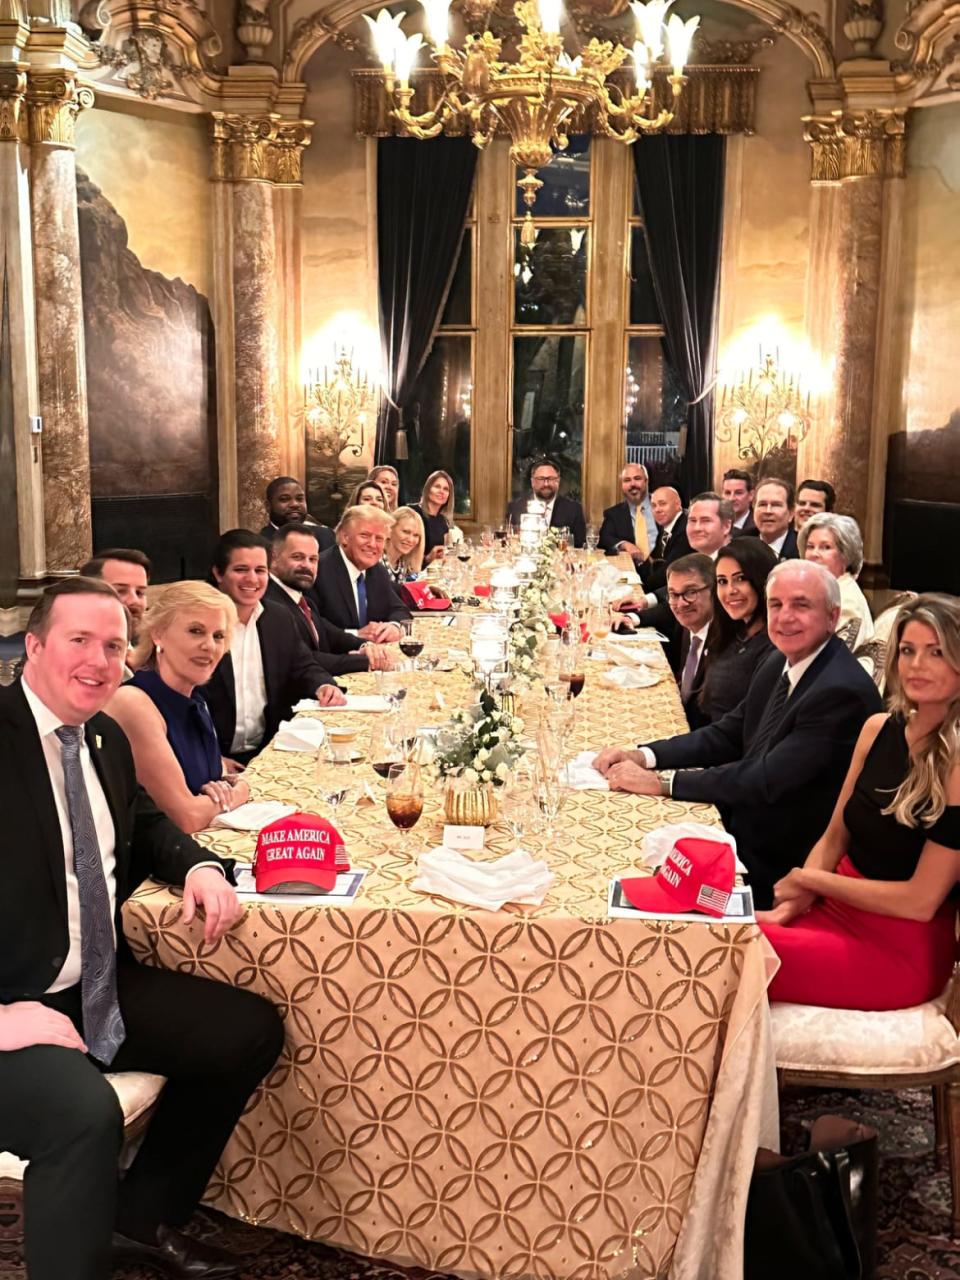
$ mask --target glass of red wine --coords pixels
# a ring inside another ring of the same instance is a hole
[[[408,833],[420,818],[423,809],[424,793],[420,768],[414,763],[396,763],[389,766],[387,777],[386,807],[388,815],[400,834],[399,850],[404,853],[408,847]]]
[[[399,646],[401,653],[411,660],[411,670],[417,670],[417,659],[424,647],[424,642],[421,636],[415,631],[413,619],[400,622],[401,632]]]

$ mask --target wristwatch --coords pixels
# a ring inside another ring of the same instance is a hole
[[[673,794],[673,782],[675,774],[675,770],[657,770],[657,776],[661,785],[663,797],[672,798]]]

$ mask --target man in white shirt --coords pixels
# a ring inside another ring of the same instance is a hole
[[[771,548],[781,561],[799,558],[796,530],[793,526],[794,512],[794,494],[792,485],[788,481],[777,478],[768,478],[757,485],[754,507],[754,518],[761,540]]]
[[[737,838],[739,855],[749,869],[757,907],[769,907],[775,882],[801,862],[826,828],[844,780],[859,732],[867,717],[881,709],[881,700],[871,679],[834,633],[841,603],[836,577],[813,562],[789,561],[774,567],[766,583],[768,632],[776,650],[756,670],[744,701],[716,722],[683,735],[642,745],[635,749],[607,748],[596,757],[595,765],[606,777],[612,789],[719,805],[727,827]]]
[[[667,573],[667,602],[682,631],[676,671],[683,707],[690,727],[695,728],[707,721],[698,703],[705,672],[706,642],[713,616],[714,564],[708,557],[698,553],[692,553],[679,559],[669,566]]]
[[[222,535],[214,550],[212,572],[218,588],[232,599],[237,609],[238,623],[233,629],[229,654],[225,654],[204,690],[224,757],[244,765],[267,744],[301,698],[315,697],[320,705],[342,705],[346,698],[316,655],[302,642],[296,623],[283,606],[262,602],[269,582],[268,543],[262,536],[238,528]]]
[[[643,563],[650,555],[657,539],[658,530],[649,495],[647,468],[641,463],[629,463],[621,470],[620,479],[623,501],[605,510],[599,534],[599,546],[608,556],[624,552],[631,555],[637,564]]]
[[[204,912],[206,941],[213,943],[244,914],[225,875],[230,868],[173,825],[137,786],[129,744],[116,722],[99,712],[119,686],[127,640],[127,617],[111,586],[78,576],[47,589],[28,621],[22,681],[0,691],[0,797],[6,853],[0,864],[0,1146],[31,1162],[24,1186],[27,1266],[32,1280],[107,1280],[113,1263],[161,1270],[168,1277],[214,1280],[237,1273],[239,1262],[179,1231],[194,1213],[225,1143],[255,1088],[282,1048],[282,1026],[273,1007],[247,990],[136,963],[122,935],[119,908],[145,876],[183,886],[183,925]],[[122,1117],[116,1095],[102,1074],[106,1070],[162,1073],[168,1080],[142,1145],[118,1190],[117,1163],[122,1136]]]

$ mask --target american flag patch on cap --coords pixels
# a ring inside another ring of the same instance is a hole
[[[700,889],[697,896],[697,906],[704,909],[722,914],[726,911],[731,895],[730,893],[718,888],[705,884]]]

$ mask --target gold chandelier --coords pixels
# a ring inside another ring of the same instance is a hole
[[[406,13],[381,9],[375,20],[366,15],[383,69],[392,112],[405,134],[420,139],[434,138],[453,120],[465,122],[478,149],[486,147],[501,124],[511,136],[510,157],[524,175],[518,180],[527,209],[523,239],[526,244],[534,238],[531,211],[542,183],[535,175],[568,140],[563,127],[578,109],[594,109],[596,129],[629,145],[644,133],[661,131],[675,116],[671,108],[653,112],[652,77],[657,66],[670,66],[668,77],[674,104],[686,81],[683,71],[699,16],[685,21],[676,14],[666,15],[673,0],[632,0],[637,36],[630,50],[621,44],[592,38],[574,58],[563,49],[561,0],[518,0],[513,9],[522,30],[515,62],[501,60],[502,42],[488,30],[467,36],[461,50],[448,44],[450,0],[421,0],[432,58],[444,77],[444,91],[435,109],[420,115],[412,114],[410,75],[424,41],[420,31],[406,36],[400,25]],[[606,80],[632,54],[632,92],[624,92]]]

